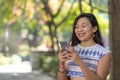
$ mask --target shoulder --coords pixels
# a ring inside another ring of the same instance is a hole
[[[93,46],[87,47],[83,47],[79,44],[75,46],[73,46],[76,50],[81,48],[82,49],[87,49],[95,51],[97,51],[105,53],[105,54],[110,53],[110,50],[105,47],[101,46],[102,45],[97,44]]]
[[[98,44],[97,43],[96,49],[104,53],[105,54],[111,53],[111,51],[109,49]]]
[[[97,51],[98,50],[100,54],[100,58],[101,58],[106,55],[111,53],[111,51],[109,49],[98,44],[96,47]]]

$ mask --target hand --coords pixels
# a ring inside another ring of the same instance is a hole
[[[65,72],[65,61],[67,61],[67,57],[66,59],[67,55],[66,57],[67,51],[65,49],[61,48],[60,49],[58,55],[59,62],[58,67],[58,71],[62,73]]]
[[[79,67],[80,62],[82,61],[76,50],[71,46],[70,46],[67,48],[65,49],[70,53],[67,53],[67,59],[71,60],[77,64]]]
[[[65,62],[67,59],[67,54],[66,56],[67,52],[65,49],[61,48],[60,49],[58,53],[58,58],[60,62],[61,64],[61,62]]]

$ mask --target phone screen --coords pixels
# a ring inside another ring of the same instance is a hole
[[[68,46],[68,43],[64,41],[63,41],[59,43],[59,47],[62,48],[64,48]]]

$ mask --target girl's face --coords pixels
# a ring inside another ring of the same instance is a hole
[[[92,25],[89,20],[85,17],[81,18],[80,18],[77,23],[75,27],[75,33],[78,38],[81,42],[91,40],[93,40],[93,35],[95,31],[96,33],[97,27],[92,27]]]

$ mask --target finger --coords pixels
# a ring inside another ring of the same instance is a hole
[[[72,53],[76,52],[76,51],[71,45],[69,49]]]
[[[71,53],[67,53],[66,55],[65,53],[65,57],[68,59],[70,57],[72,57]]]
[[[62,48],[59,50],[59,54],[65,54],[65,52],[66,54],[65,49]]]
[[[73,53],[73,52],[74,48],[73,50],[71,46],[70,46],[66,48],[65,48],[68,52]]]
[[[66,61],[66,59],[61,59],[60,62],[62,62],[62,63]]]
[[[72,41],[69,41],[68,46],[72,46]]]
[[[68,55],[67,58],[68,60],[72,60],[72,56],[70,55]]]
[[[68,51],[64,49],[61,54],[62,55],[64,55],[68,53]]]
[[[61,53],[58,55],[61,57],[66,57],[67,51],[65,51]]]
[[[63,56],[65,57],[61,57],[61,61],[66,61],[67,59],[67,57]]]
[[[62,52],[63,50],[63,48],[61,48],[60,47],[59,52]]]

